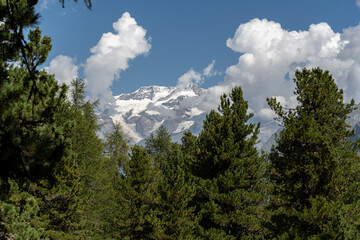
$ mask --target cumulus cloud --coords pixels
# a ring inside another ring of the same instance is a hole
[[[227,68],[224,81],[211,88],[203,95],[202,108],[206,110],[212,109],[218,104],[220,95],[231,91],[234,86],[242,86],[244,95],[255,115],[265,120],[273,117],[266,103],[266,97],[276,96],[283,105],[294,108],[297,99],[293,96],[294,86],[292,79],[296,69],[319,67],[330,71],[339,87],[344,89],[346,102],[353,98],[356,102],[360,102],[360,84],[359,80],[360,72],[360,25],[346,29],[341,33],[335,33],[327,23],[312,24],[307,31],[291,31],[283,29],[279,23],[262,19],[254,19],[246,23],[239,25],[233,37],[228,39],[226,43],[228,47],[241,55],[237,63]]]
[[[192,69],[191,69],[180,77],[179,77],[177,85],[177,88],[181,88],[180,89],[184,88],[190,84],[190,83],[194,83],[198,85],[202,84],[204,81],[206,76],[207,77],[211,77],[218,74],[218,72],[214,70],[213,69],[215,62],[215,60],[213,60],[208,66],[203,69],[202,74],[201,72],[197,72]]]
[[[177,88],[184,88],[190,84],[190,83],[194,83],[198,85],[202,83],[203,81],[203,77],[201,73],[197,72],[196,72],[192,69],[190,69],[190,70],[181,76],[178,80]]]
[[[48,73],[53,74],[54,74],[58,82],[63,83],[64,83],[70,86],[72,80],[76,79],[78,76],[78,68],[75,64],[75,60],[73,58],[66,56],[62,55],[58,55],[60,56],[55,57],[50,63],[49,67],[45,67],[45,69]]]
[[[356,0],[356,4],[360,9],[360,0]]]
[[[129,61],[142,54],[148,53],[151,47],[150,40],[146,38],[146,30],[142,27],[138,25],[135,19],[131,17],[129,13],[125,12],[117,21],[113,23],[113,28],[115,33],[108,32],[103,34],[97,45],[90,49],[92,55],[86,61],[84,70],[87,88],[91,95],[106,100],[111,100],[112,94],[110,87],[115,79],[119,78],[121,71],[126,70],[129,66]]]

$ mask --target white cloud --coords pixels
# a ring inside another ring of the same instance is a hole
[[[194,71],[195,70],[191,69],[180,77],[179,76],[178,82],[176,87],[179,88],[184,88],[190,84],[190,83],[194,83],[198,85],[202,84],[204,81],[206,76],[207,77],[211,77],[218,74],[218,72],[213,70],[214,64],[215,64],[215,60],[213,60],[208,66],[203,69],[202,73]]]
[[[356,0],[356,4],[360,9],[360,0]]]
[[[204,111],[209,112],[212,110],[218,109],[217,108],[220,102],[220,96],[224,94],[225,93],[230,93],[232,87],[235,87],[235,85],[225,85],[221,83],[219,85],[208,88],[206,92],[202,95],[200,96],[198,101],[196,104],[198,108]]]
[[[73,80],[78,77],[78,68],[75,64],[75,60],[73,58],[66,56],[60,55],[51,60],[49,67],[45,67],[45,69],[48,73],[56,75],[55,76],[55,78],[59,81],[57,82],[68,84],[66,85],[70,86],[72,80]]]
[[[276,115],[274,111],[269,108],[265,108],[261,109],[258,113],[259,117],[265,120],[270,120],[275,119],[273,118],[277,116]]]
[[[294,85],[292,80],[296,69],[319,67],[330,71],[339,87],[344,89],[346,102],[353,98],[356,102],[360,102],[360,25],[346,29],[341,33],[335,33],[327,23],[312,24],[307,31],[291,31],[283,29],[279,23],[267,20],[254,19],[246,23],[239,25],[233,37],[227,40],[227,46],[234,51],[241,54],[236,64],[227,68],[224,81],[213,87],[202,97],[203,110],[213,109],[217,107],[219,96],[223,93],[229,93],[234,86],[239,86],[243,88],[245,99],[249,101],[249,106],[256,115],[264,120],[272,117],[266,102],[267,97],[276,96],[281,102],[289,107],[296,106],[296,99],[293,95]]]
[[[203,82],[203,77],[201,73],[196,72],[192,69],[190,69],[190,70],[181,76],[178,80],[177,88],[184,88],[189,85],[189,84],[194,82],[194,83],[199,85],[200,84]]]
[[[205,69],[204,67],[203,74],[204,76],[209,77],[213,76],[218,74],[218,72],[213,70],[214,64],[215,64],[215,60],[213,60]]]
[[[148,53],[151,47],[148,39],[146,39],[146,30],[142,27],[138,25],[135,19],[131,17],[129,13],[125,12],[113,25],[115,33],[108,32],[103,34],[97,45],[90,50],[93,55],[88,58],[85,65],[85,75],[87,87],[88,90],[93,97],[98,97],[105,100],[111,99],[112,94],[110,87],[115,79],[119,78],[120,72],[126,70],[129,66],[129,61],[135,58],[139,55]]]

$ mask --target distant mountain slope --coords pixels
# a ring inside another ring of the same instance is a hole
[[[115,103],[106,105],[104,109],[99,115],[100,121],[103,125],[102,130],[102,134],[110,129],[112,121],[121,123],[124,131],[131,140],[131,143],[138,143],[155,131],[159,126],[163,125],[172,133],[174,141],[178,141],[184,131],[189,130],[195,134],[199,133],[202,128],[203,121],[207,114],[196,107],[196,101],[206,90],[199,87],[194,84],[190,84],[182,89],[171,87],[155,86],[143,87],[132,93],[115,96]]]

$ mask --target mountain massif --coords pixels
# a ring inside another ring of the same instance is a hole
[[[195,134],[199,133],[202,128],[202,123],[206,116],[205,112],[196,107],[196,102],[200,96],[207,91],[194,84],[189,84],[184,88],[157,86],[142,87],[136,91],[132,93],[115,96],[114,103],[106,105],[99,115],[102,126],[102,134],[109,130],[113,122],[117,122],[121,124],[125,133],[129,138],[131,143],[138,143],[158,129],[159,126],[164,125],[172,135],[174,141],[178,141],[181,137],[183,132],[188,130]]]
[[[141,144],[149,135],[157,130],[163,124],[172,135],[173,141],[180,141],[182,134],[186,131],[190,131],[194,134],[198,134],[201,131],[206,114],[204,111],[196,107],[199,97],[207,91],[194,84],[188,84],[185,88],[158,86],[150,86],[142,87],[132,93],[122,94],[114,97],[113,103],[107,104],[99,114],[100,120],[102,126],[101,135],[110,130],[113,122],[117,122],[121,124],[126,135],[133,144],[137,143]],[[272,145],[275,144],[275,135],[280,133],[282,127],[274,121],[262,123],[259,138],[260,142],[257,146],[266,152],[270,151]],[[358,108],[349,115],[347,122],[351,127],[355,129],[356,138],[360,136],[360,104]]]

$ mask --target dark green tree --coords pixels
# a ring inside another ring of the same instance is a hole
[[[197,147],[191,147],[195,150],[194,169],[193,173],[198,180],[198,188],[195,200],[201,219],[199,223],[201,227],[201,235],[206,239],[225,239],[262,238],[263,231],[260,220],[265,216],[261,213],[266,199],[264,178],[265,163],[263,158],[259,157],[256,147],[259,125],[247,123],[253,114],[247,114],[248,104],[243,98],[243,93],[240,87],[235,87],[228,97],[225,93],[221,98],[221,103],[217,112],[212,110],[204,122],[204,127],[196,142]],[[190,147],[192,138],[188,136]]]
[[[183,134],[181,141],[182,141],[181,146],[182,151],[184,156],[184,162],[185,174],[190,178],[191,178],[196,175],[197,168],[198,164],[197,161],[198,161],[196,156],[200,151],[199,147],[197,145],[197,136],[193,135],[190,131],[188,131]]]
[[[15,175],[19,177],[34,178],[46,176],[54,165],[48,163],[49,158],[54,162],[60,161],[64,148],[63,133],[70,125],[66,124],[62,126],[56,125],[55,120],[56,113],[65,101],[66,85],[59,86],[55,79],[43,71],[39,72],[36,68],[45,61],[51,46],[49,37],[41,37],[41,32],[38,28],[29,31],[28,40],[26,42],[23,33],[24,29],[36,24],[39,16],[35,14],[33,6],[27,6],[27,1],[0,1],[0,10],[3,14],[2,34],[6,36],[2,39],[1,46],[3,53],[0,66],[3,73],[0,78],[0,99],[2,103],[0,109],[0,147],[2,168],[0,174],[6,183],[7,178]],[[20,67],[14,67],[9,64],[11,60],[20,62]]]
[[[48,239],[42,237],[44,229],[40,228],[36,228],[31,222],[38,221],[39,219],[38,215],[39,207],[35,198],[28,193],[20,191],[18,185],[13,181],[9,180],[8,184],[10,187],[9,193],[7,194],[7,198],[0,200],[0,219],[2,220],[0,226],[0,239],[20,239],[33,240]],[[4,185],[1,182],[0,185]]]
[[[102,204],[98,207],[99,212],[97,213],[102,219],[104,223],[104,231],[109,239],[117,239],[121,238],[117,223],[117,218],[121,212],[121,207],[123,203],[121,183],[121,176],[124,172],[124,166],[129,160],[129,149],[128,140],[122,130],[120,123],[114,123],[112,129],[105,134],[105,149],[104,168],[105,172],[101,178],[103,182],[99,185],[105,190],[100,193],[99,198],[103,199]]]
[[[157,218],[158,214],[156,206],[159,204],[158,188],[159,182],[159,171],[154,162],[145,149],[139,146],[134,146],[131,151],[131,155],[130,159],[124,166],[119,185],[120,195],[120,210],[117,221],[119,233],[121,239],[158,239],[157,235],[160,222]]]
[[[14,208],[7,209],[15,209],[13,224],[23,221],[24,214],[28,216],[24,202],[31,202],[33,208],[40,207],[36,211],[30,210],[31,214],[39,216],[29,218],[28,224],[35,229],[43,229],[42,236],[54,239],[80,239],[75,233],[80,218],[78,207],[80,205],[77,196],[80,185],[80,176],[71,149],[70,129],[73,125],[73,121],[60,119],[66,104],[66,96],[67,86],[58,84],[54,77],[43,71],[39,71],[38,67],[45,62],[51,47],[51,38],[41,35],[41,31],[37,26],[39,15],[34,11],[37,1],[15,0],[0,0],[0,55],[0,153],[0,159],[1,200],[7,204],[18,204],[12,201],[11,186],[7,184],[10,177],[19,187],[20,195],[27,193],[30,197],[20,201],[20,209]],[[13,236],[20,236],[21,231],[13,232]],[[1,216],[0,222],[6,221],[6,216]],[[35,199],[36,205],[32,203],[32,197]],[[29,32],[26,38],[24,32]],[[17,63],[14,67],[13,63]]]
[[[154,163],[160,168],[160,179],[158,191],[160,198],[159,204],[156,207],[158,211],[158,218],[160,221],[160,226],[156,229],[157,233],[157,239],[194,239],[194,230],[197,225],[197,219],[194,213],[194,207],[190,207],[189,204],[195,194],[195,186],[193,182],[186,173],[185,158],[180,145],[171,142],[171,135],[165,127],[161,126],[156,132],[156,134],[151,134],[149,138],[146,139],[146,148],[154,160]]]
[[[354,110],[354,100],[349,104],[343,104],[343,91],[338,88],[329,72],[317,68],[310,70],[305,69],[296,72],[294,80],[296,88],[294,93],[297,95],[298,105],[295,109],[286,111],[274,98],[268,99],[268,103],[278,116],[278,121],[283,124],[284,128],[277,139],[277,146],[272,149],[268,159],[270,163],[269,170],[269,179],[273,186],[273,190],[270,199],[270,209],[273,213],[269,225],[271,232],[269,238],[286,239],[359,239],[359,220],[359,157],[358,153],[359,141],[352,141],[348,139],[355,134],[345,122],[347,115]]]
[[[123,153],[122,157],[126,157],[128,147],[126,140],[122,138],[123,136],[120,125],[111,132],[106,135],[105,144],[97,134],[100,128],[95,110],[98,101],[93,102],[86,99],[84,81],[76,79],[72,82],[71,95],[72,104],[66,106],[61,115],[62,121],[70,120],[75,123],[69,134],[71,141],[71,151],[81,179],[81,187],[78,193],[78,199],[84,203],[78,207],[78,211],[81,212],[81,220],[78,227],[81,234],[93,239],[113,239],[115,228],[114,222],[118,209],[117,203],[118,199],[119,170],[120,158],[119,153]]]
[[[168,154],[171,150],[172,144],[171,139],[171,135],[168,131],[165,126],[161,125],[156,131],[156,134],[151,133],[149,137],[145,140],[145,146],[149,154],[150,154],[154,157],[156,165],[157,163],[159,167],[159,168],[163,170],[166,166],[167,162],[167,156]]]
[[[51,38],[41,35],[41,30],[36,26],[40,16],[35,11],[34,6],[38,1],[16,0],[1,0],[0,5],[0,19],[1,23],[0,44],[0,99],[1,103],[0,112],[0,160],[2,167],[0,171],[0,177],[7,182],[7,177],[15,177],[22,180],[29,179],[35,180],[44,177],[51,177],[50,173],[57,162],[61,161],[67,144],[65,134],[71,126],[70,121],[58,126],[56,122],[56,116],[66,99],[65,93],[68,88],[64,85],[60,86],[54,78],[43,71],[39,71],[38,67],[45,62],[51,47]],[[13,67],[12,62],[16,62],[21,66]],[[29,32],[28,37],[24,35],[25,30]]]
[[[163,239],[195,239],[195,232],[198,222],[198,217],[195,216],[195,207],[190,205],[196,191],[195,185],[191,178],[188,178],[186,172],[184,157],[179,145],[173,144],[172,150],[167,154],[167,164],[162,172],[161,178],[161,182],[159,186],[160,202],[158,209],[160,213],[161,229],[161,233],[158,234]]]
[[[125,162],[127,162],[128,158],[128,154],[130,149],[129,145],[129,141],[128,139],[123,132],[121,124],[116,122],[117,123],[113,123],[113,126],[111,131],[105,134],[105,147],[106,155],[114,161],[117,165],[119,170],[121,170]]]

